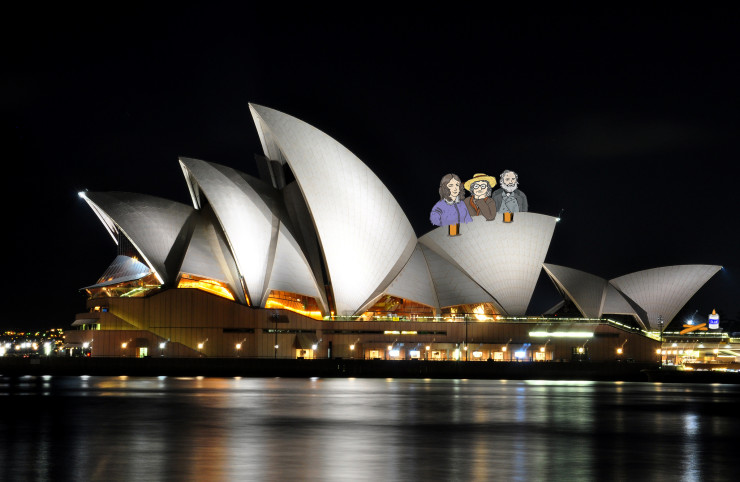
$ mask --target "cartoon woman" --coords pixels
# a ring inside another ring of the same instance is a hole
[[[433,207],[430,214],[430,221],[437,226],[449,226],[449,235],[454,236],[459,235],[459,227],[460,223],[468,223],[472,221],[464,202],[460,199],[461,183],[460,177],[451,173],[446,175],[441,179],[439,188],[440,200]]]

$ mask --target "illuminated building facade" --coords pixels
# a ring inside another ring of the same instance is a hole
[[[534,212],[517,212],[515,222],[478,217],[464,226],[464,236],[451,237],[443,226],[417,238],[402,208],[375,174],[351,152],[326,134],[293,117],[263,106],[249,105],[265,155],[256,157],[260,179],[228,167],[191,158],[179,159],[193,205],[133,193],[80,193],[118,244],[118,256],[97,282],[87,288],[89,313],[79,314],[73,325],[80,328],[68,337],[71,343],[90,343],[93,356],[166,356],[325,357],[524,360],[616,359],[617,347],[631,341],[623,358],[655,360],[655,341],[647,335],[660,315],[666,324],[716,270],[713,266],[672,267],[631,274],[609,281],[568,268],[543,264],[558,219]],[[568,304],[577,307],[579,316],[524,317],[543,265]],[[610,314],[624,315],[628,318],[608,320]]]

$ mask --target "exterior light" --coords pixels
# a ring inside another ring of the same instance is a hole
[[[197,345],[199,350],[202,349],[203,349],[204,345],[203,343],[198,343],[198,345]]]
[[[235,346],[237,350],[240,350],[242,346],[242,344],[241,343],[237,343]]]
[[[431,347],[428,345],[425,347],[425,350],[429,351]]]
[[[718,349],[714,349],[713,352],[714,354],[718,354],[719,352],[719,350]]]
[[[278,344],[275,344],[274,347],[276,350],[280,347],[279,346]]]
[[[161,349],[164,349],[166,345],[166,342],[162,342],[159,344],[159,348]]]
[[[388,348],[389,351],[392,350],[392,345],[389,345]]]
[[[318,344],[313,344],[312,347],[313,350],[317,350],[318,346]]]
[[[466,352],[468,350],[468,346],[467,345],[463,348]]]
[[[503,352],[506,352],[507,351],[507,347],[505,346],[503,346],[502,349]]]
[[[623,349],[621,348],[617,348],[617,354],[621,354],[623,353]]]
[[[123,342],[121,345],[122,350],[123,349],[126,349],[128,344],[127,342]]]
[[[656,349],[656,354],[661,354],[661,349]]]
[[[84,343],[83,344],[83,348],[85,349],[89,348],[89,344],[90,343],[86,342]]]
[[[355,345],[353,344],[350,345],[350,350],[354,350],[355,349]]]
[[[584,347],[579,347],[578,349],[578,353],[581,354],[583,354],[585,350]]]

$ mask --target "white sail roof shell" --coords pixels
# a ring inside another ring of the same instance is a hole
[[[385,291],[385,293],[401,298],[407,299],[430,306],[439,311],[440,306],[426,259],[422,251],[421,245],[417,245],[412,255],[406,265]]]
[[[181,267],[182,272],[216,280],[226,283],[236,298],[242,303],[246,302],[241,284],[238,278],[238,272],[231,252],[226,242],[216,226],[204,216],[200,216],[194,230]]]
[[[648,326],[654,329],[660,329],[659,316],[663,318],[663,330],[669,324],[678,312],[699,289],[715,274],[720,270],[722,266],[710,265],[676,265],[645,270],[629,274],[610,280],[611,284],[624,294],[630,298],[647,312]]]
[[[448,235],[447,227],[439,227],[421,237],[418,241],[436,253],[450,260],[494,298],[505,314],[516,316],[525,315],[541,270],[556,224],[556,217],[528,212],[515,213],[513,223],[503,223],[503,216],[497,216],[493,221],[487,221],[481,216],[474,217],[473,222],[460,225],[461,235],[452,237]]]
[[[190,185],[191,194],[196,205],[200,203],[200,190],[205,194],[227,238],[240,274],[244,280],[252,305],[264,306],[271,290],[285,290],[314,297],[326,312],[326,302],[318,288],[317,283],[297,242],[286,228],[278,210],[248,182],[244,174],[228,167],[195,159],[181,158],[180,162]]]
[[[313,297],[323,312],[328,314],[327,302],[317,284],[307,260],[295,239],[282,223],[276,233],[274,258],[267,283],[267,288],[259,305],[264,307],[271,291],[275,290],[291,292]]]
[[[607,280],[585,272],[562,266],[544,263],[543,267],[550,276],[574,303],[579,310],[585,317],[592,318],[597,318],[601,317],[604,300],[606,294]]]
[[[407,262],[416,245],[416,236],[400,205],[374,173],[350,151],[326,134],[296,118],[266,107],[249,104],[267,157],[287,162],[294,175],[309,209],[318,234],[332,288],[338,316],[358,313],[388,286]]]
[[[440,307],[455,306],[465,304],[493,303],[499,308],[493,297],[482,288],[459,268],[424,245],[421,245],[422,251],[426,260]]]
[[[200,189],[206,196],[225,234],[237,265],[240,275],[243,279],[251,304],[258,305],[265,289],[265,277],[267,273],[268,257],[273,230],[278,228],[269,208],[236,170],[196,159],[181,158],[180,162],[188,180],[194,179]],[[190,187],[195,201],[194,186]]]
[[[602,310],[602,314],[623,314],[636,315],[635,311],[630,304],[615,287],[610,284],[608,284],[605,290],[605,298]]]
[[[122,192],[86,192],[81,195],[101,219],[112,235],[119,230],[127,237],[162,284],[174,282],[179,272],[181,257],[189,237],[189,229],[186,224],[194,212],[192,207],[173,201],[148,195]]]

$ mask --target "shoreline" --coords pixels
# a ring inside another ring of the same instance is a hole
[[[415,378],[462,379],[553,380],[611,381],[683,383],[740,383],[740,373],[704,371],[684,371],[661,369],[657,363],[595,362],[548,362],[428,361],[419,360],[401,361],[346,359],[318,359],[312,360],[252,358],[95,358],[0,358],[0,377],[38,376],[48,375],[55,376],[177,376],[240,377],[331,378]]]

